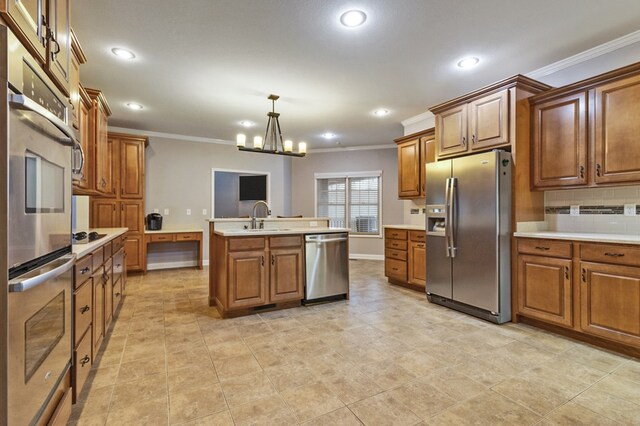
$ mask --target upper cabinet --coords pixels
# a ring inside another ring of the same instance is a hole
[[[430,129],[426,131],[406,136],[395,140],[398,148],[398,197],[406,199],[425,198],[425,163],[435,161],[434,136],[434,129]]]
[[[551,87],[521,75],[517,75],[439,105],[435,106],[430,109],[435,116],[435,142],[437,159],[442,159],[466,155],[498,148],[510,149],[514,142],[516,129],[515,124],[515,102],[530,96],[547,90]]]
[[[534,167],[533,189],[549,189],[567,187],[584,187],[600,185],[616,185],[640,182],[640,152],[637,148],[637,136],[640,132],[640,63],[633,65],[541,94],[529,99],[531,108],[532,163]]]
[[[108,117],[112,114],[105,97],[101,91],[93,89],[86,89],[92,103],[90,113],[90,143],[94,154],[93,159],[93,164],[89,164],[88,167],[93,167],[94,173],[94,186],[92,189],[101,194],[110,195],[115,195],[114,185],[112,177],[112,160],[110,153],[107,133]]]
[[[70,105],[69,124],[78,129],[80,129],[80,125],[79,121],[81,97],[80,96],[80,65],[86,63],[86,57],[72,29],[70,33],[71,41],[71,49],[72,53],[70,58],[69,79],[69,97]]]
[[[47,67],[51,76],[58,86],[65,94],[70,95],[70,66],[71,48],[70,25],[70,0],[48,0],[48,17],[47,21],[48,27],[47,60]]]
[[[0,0],[0,11],[15,34],[40,63],[44,65],[46,61],[47,43],[47,26],[45,20],[45,0]]]

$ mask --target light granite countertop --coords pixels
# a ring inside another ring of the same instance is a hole
[[[412,230],[416,230],[425,231],[426,229],[426,225],[409,225],[402,224],[398,225],[384,225],[383,228],[399,229]]]
[[[72,244],[72,253],[76,254],[78,259],[92,252],[103,245],[109,242],[117,237],[122,235],[128,231],[128,228],[93,228],[95,229],[90,229],[86,232],[97,232],[100,234],[106,234],[106,236],[98,240],[93,241],[85,244]]]
[[[271,222],[276,222],[283,221],[281,222],[297,221],[301,221],[305,222],[312,221],[329,221],[331,218],[323,217],[294,217],[288,218],[266,217],[257,217],[256,219],[260,221]],[[251,217],[241,217],[237,218],[210,218],[205,221],[212,222],[228,222],[247,221],[251,221]]]
[[[635,244],[640,244],[640,235],[607,234],[601,233],[560,232],[549,231],[541,231],[537,232],[515,232],[513,236],[518,237],[563,240],[582,241],[604,243]]]
[[[347,233],[351,230],[347,228],[284,228],[282,229],[258,229],[254,230],[248,229],[238,229],[216,230],[215,234],[226,237],[233,236],[264,236],[281,235],[312,234],[335,233]]]

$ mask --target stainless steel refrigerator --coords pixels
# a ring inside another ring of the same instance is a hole
[[[461,311],[497,323],[509,322],[511,318],[510,274],[511,189],[512,167],[511,154],[503,151],[494,151],[485,153],[426,164],[427,283],[426,290],[429,301]]]

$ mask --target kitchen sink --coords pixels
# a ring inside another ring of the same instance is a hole
[[[251,232],[269,232],[273,233],[274,232],[291,231],[294,229],[292,228],[282,228],[278,229],[247,229],[244,231]]]

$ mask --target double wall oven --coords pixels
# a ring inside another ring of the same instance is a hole
[[[71,219],[72,175],[80,172],[82,152],[74,155],[74,146],[78,147],[75,132],[67,126],[68,103],[14,36],[8,31],[8,119],[8,237],[7,336],[7,423],[18,425],[39,422],[44,409],[71,365],[72,349],[72,326],[71,322],[72,302],[72,269],[75,259],[71,249]]]

